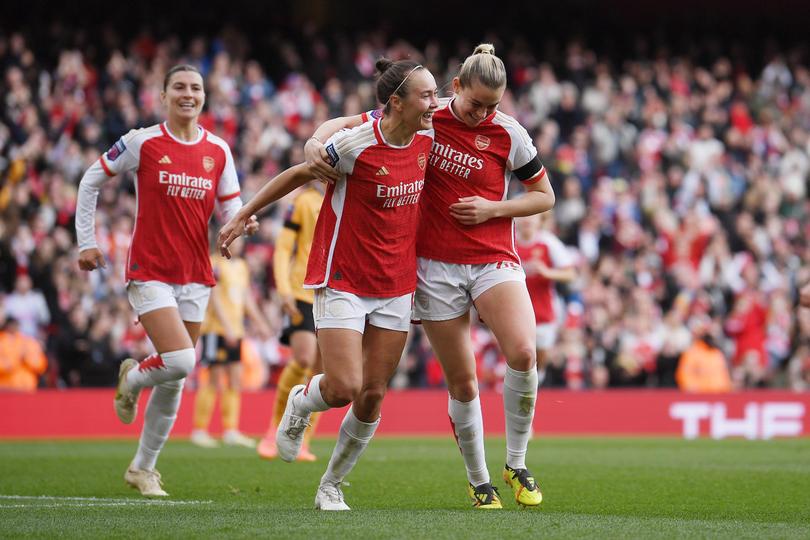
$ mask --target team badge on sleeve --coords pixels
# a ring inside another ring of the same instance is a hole
[[[426,166],[426,157],[425,153],[420,153],[417,158],[417,163],[420,169],[424,170]]]
[[[485,136],[481,135],[477,135],[475,138],[475,145],[478,149],[482,151],[489,147],[491,142],[489,138]]]
[[[371,117],[375,119],[379,119],[382,118],[383,114],[382,110],[378,109],[375,109],[369,113]]]
[[[106,156],[108,161],[114,161],[127,149],[122,139],[120,139],[107,151]]]
[[[329,162],[332,167],[336,166],[340,158],[333,144],[329,144],[325,149],[327,153],[329,158]]]
[[[206,172],[211,172],[213,169],[215,165],[215,161],[212,157],[208,156],[204,156],[202,159],[202,163],[204,168]]]

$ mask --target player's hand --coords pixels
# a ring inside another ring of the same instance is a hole
[[[230,244],[242,235],[242,233],[246,231],[249,218],[242,217],[238,212],[231,220],[222,227],[218,235],[217,244],[219,247],[221,255],[227,259],[231,259],[231,254],[228,248]]]
[[[294,297],[288,293],[280,296],[282,310],[286,315],[290,317],[291,321],[294,325],[299,324],[303,316],[298,308]]]
[[[251,236],[257,232],[259,228],[259,223],[256,214],[252,215],[245,224],[244,231],[244,235]]]
[[[338,180],[339,176],[338,172],[332,167],[330,158],[323,144],[316,139],[311,138],[305,143],[304,152],[305,158],[310,171],[316,179],[323,182],[332,183]]]
[[[460,201],[449,206],[451,215],[461,223],[465,225],[474,225],[482,223],[496,216],[497,203],[479,196],[466,197],[459,198]]]
[[[106,268],[106,262],[102,253],[98,248],[90,248],[80,252],[78,262],[79,268],[84,271],[91,271],[100,268]]]

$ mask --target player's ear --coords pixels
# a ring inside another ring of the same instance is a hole
[[[395,109],[399,112],[403,111],[402,110],[402,99],[397,95],[395,94],[390,97],[390,103],[391,107]]]

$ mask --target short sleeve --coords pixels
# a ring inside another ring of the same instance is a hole
[[[531,138],[525,128],[515,122],[509,129],[511,138],[512,148],[510,152],[510,159],[508,165],[509,169],[516,172],[528,164],[538,156],[538,153]]]
[[[220,146],[225,154],[225,164],[219,182],[217,190],[217,199],[220,203],[240,196],[240,188],[237,174],[232,154],[227,144]]]

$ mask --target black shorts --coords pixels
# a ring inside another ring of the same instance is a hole
[[[234,347],[228,346],[224,337],[213,333],[209,333],[202,336],[202,349],[201,364],[208,366],[215,365],[220,365],[238,362],[241,360],[241,339],[238,339]]]
[[[289,317],[285,315],[284,320],[285,326],[280,337],[280,342],[284,345],[290,345],[290,337],[297,331],[302,331],[315,332],[315,326],[313,312],[313,304],[296,299],[296,304],[303,317],[301,321],[297,324],[293,324]]]

